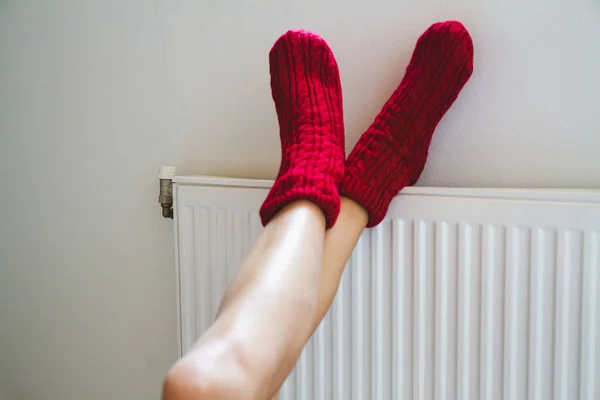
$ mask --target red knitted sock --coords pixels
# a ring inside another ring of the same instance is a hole
[[[274,45],[270,53],[271,87],[279,122],[282,153],[281,165],[276,180],[260,210],[261,221],[265,226],[279,210],[295,200],[306,199],[320,206],[326,217],[327,229],[334,225],[340,210],[340,201],[338,187],[343,177],[345,153],[341,86],[337,64],[332,52],[323,38],[304,30],[291,30],[282,35]]]
[[[473,47],[470,35],[460,22],[449,21],[434,24],[419,38],[404,78],[373,123],[362,136],[346,162],[346,174],[340,188],[341,194],[354,200],[366,209],[369,214],[368,227],[376,226],[383,219],[392,200],[404,186],[415,184],[424,167],[432,135],[437,124],[456,98],[473,71]]]

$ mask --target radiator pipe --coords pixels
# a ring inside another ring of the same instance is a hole
[[[175,168],[171,166],[164,166],[160,168],[159,177],[159,191],[158,202],[160,203],[162,210],[162,217],[167,218],[173,219],[173,204],[172,183],[172,179],[175,174]]]

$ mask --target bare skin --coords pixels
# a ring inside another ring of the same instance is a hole
[[[368,214],[360,205],[348,198],[342,197],[342,204],[340,213],[335,225],[326,232],[320,281],[316,313],[312,323],[310,337],[318,327],[330,308],[339,287],[344,269],[368,221]],[[286,357],[273,381],[270,389],[277,392],[293,368],[297,360]],[[272,399],[277,400],[277,395]]]
[[[210,399],[269,399],[278,390],[295,364],[304,346],[328,310],[337,290],[344,267],[367,221],[367,214],[359,205],[348,199],[342,199],[342,209],[336,225],[326,232],[323,213],[315,204],[305,201],[297,201],[284,208],[267,226],[252,249],[224,298],[216,321],[194,346],[192,350],[172,368],[164,383],[163,400]]]
[[[173,367],[165,380],[163,395],[164,400],[207,399],[264,399],[269,397],[272,378],[285,357],[298,357],[311,334],[312,325],[316,312],[322,261],[325,230],[325,218],[320,208],[309,201],[296,201],[283,209],[267,225],[242,265],[239,272],[224,298],[217,319],[186,356]]]

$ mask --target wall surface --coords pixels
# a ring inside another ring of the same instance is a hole
[[[314,0],[197,1],[182,0],[79,1],[0,0],[0,168],[3,178],[0,195],[0,386],[6,399],[51,400],[158,399],[161,378],[177,355],[172,223],[162,219],[156,200],[158,167],[175,164],[180,172],[270,178],[276,174],[279,155],[276,120],[270,96],[267,52],[279,34],[291,27],[304,27],[324,35],[335,52],[341,69],[349,150],[399,82],[418,35],[436,20],[461,19],[473,34],[476,56],[474,75],[440,125],[432,144],[430,160],[419,184],[453,186],[600,187],[600,39],[600,3],[595,0],[521,0],[322,1]]]

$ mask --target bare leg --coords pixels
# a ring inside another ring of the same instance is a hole
[[[165,381],[163,399],[264,399],[271,395],[272,379],[277,374],[280,365],[294,365],[311,333],[316,310],[325,231],[325,219],[321,209],[309,201],[296,201],[283,209],[266,227],[243,264],[238,275],[226,294],[216,321],[194,346],[193,350],[174,366]]]
[[[334,299],[338,289],[344,269],[358,241],[366,226],[368,219],[368,214],[359,204],[348,198],[342,197],[342,206],[339,218],[334,227],[326,232],[323,254],[323,261],[320,280],[317,310],[315,318],[312,326],[314,332],[328,311]]]
[[[278,39],[269,53],[271,88],[280,126],[282,160],[278,175],[259,212],[265,228],[224,298],[216,321],[195,345],[193,350],[174,366],[165,382],[164,399],[266,399],[273,395],[273,380],[278,378],[281,366],[293,366],[311,334],[317,306],[324,242],[325,228],[333,226],[340,210],[339,184],[344,176],[344,135],[342,111],[341,86],[337,64],[329,46],[319,36],[305,30],[290,30]]]
[[[311,327],[311,336],[317,328],[331,306],[338,289],[344,269],[368,221],[368,214],[360,205],[350,199],[342,197],[342,204],[340,213],[335,226],[326,232],[323,253],[323,260],[319,288],[317,308]],[[271,388],[274,391],[279,389],[293,368],[296,361],[289,357],[284,359],[294,363],[281,364],[276,376],[273,380]],[[277,399],[276,395],[273,400]]]

